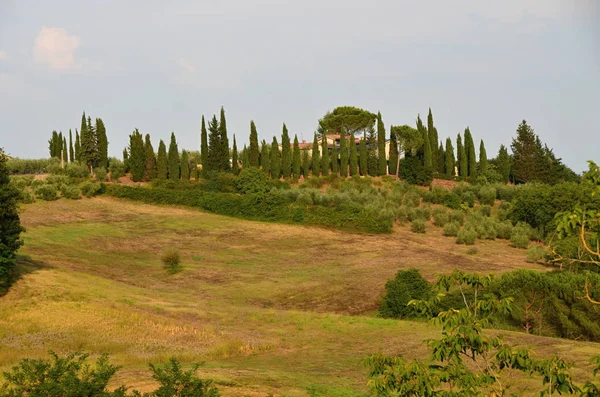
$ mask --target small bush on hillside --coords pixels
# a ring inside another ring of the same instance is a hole
[[[533,262],[545,261],[551,257],[551,253],[547,248],[542,245],[538,244],[531,244],[527,250],[527,262]]]
[[[306,206],[310,206],[314,204],[313,202],[313,198],[310,192],[306,191],[300,191],[300,192],[297,197],[296,201],[299,205]]]
[[[509,240],[511,237],[513,229],[513,224],[509,221],[505,220],[505,221],[497,223],[496,228],[496,236],[497,238]]]
[[[420,204],[421,198],[417,193],[413,192],[410,192],[406,193],[403,200],[403,204],[409,207],[413,207],[415,208],[419,206]]]
[[[412,220],[416,219],[416,212],[415,208],[412,208],[405,205],[402,205],[397,209],[396,214],[396,219],[401,223],[405,223]]]
[[[514,228],[510,238],[511,244],[514,247],[524,249],[528,247],[530,240],[530,238],[528,234],[522,230],[517,230],[519,229]]]
[[[415,218],[417,219],[421,219],[425,221],[429,221],[431,218],[432,213],[431,208],[432,207],[426,206],[422,207],[416,208],[415,214]]]
[[[420,162],[416,157],[409,157],[401,160],[400,163],[399,177],[408,183],[414,185],[429,186],[433,179],[433,175],[432,171],[423,166]]]
[[[513,185],[499,184],[497,185],[496,186],[497,194],[497,198],[502,201],[507,201],[505,202],[509,203],[512,201],[514,197],[517,192],[518,187],[517,187]]]
[[[461,228],[460,224],[456,222],[450,222],[445,225],[443,229],[443,235],[445,236],[449,236],[456,237]]]
[[[107,172],[105,168],[101,167],[94,169],[94,173],[95,175],[96,181],[101,182],[106,182],[107,180]]]
[[[426,300],[430,298],[432,294],[432,290],[431,286],[421,275],[418,270],[414,269],[405,270],[399,271],[394,279],[388,281],[385,287],[386,293],[381,303],[379,312],[382,317],[391,318],[412,318],[419,317],[422,315],[412,306],[408,306],[408,302],[412,300]]]
[[[57,189],[55,185],[49,184],[44,184],[40,186],[35,190],[36,197],[43,200],[48,201],[56,200],[58,198],[57,195]]]
[[[79,188],[84,196],[88,198],[94,197],[102,192],[102,185],[99,183],[91,181],[86,181],[79,185]]]
[[[223,172],[211,171],[207,171],[203,173],[204,178],[201,183],[202,190],[213,192],[229,193],[233,193],[237,192],[236,180],[236,176],[231,173]]]
[[[469,207],[473,207],[475,203],[476,199],[476,194],[471,191],[466,191],[462,194],[461,198],[461,202],[465,205]]]
[[[61,193],[64,198],[69,199],[76,200],[81,199],[81,191],[78,187],[74,186],[66,186],[63,188],[61,188]]]
[[[447,212],[445,211],[434,211],[433,216],[433,222],[435,226],[439,227],[443,227],[448,223],[450,218]]]
[[[50,164],[59,160],[57,159],[28,159],[10,158],[6,163],[10,174],[14,175],[17,174],[41,174],[49,172],[47,169]]]
[[[46,177],[45,182],[45,183],[49,184],[53,184],[59,186],[63,185],[64,184],[69,184],[70,181],[68,176],[60,174],[51,174]]]
[[[455,222],[462,226],[464,224],[464,220],[465,216],[464,212],[460,210],[456,210],[449,213],[449,222]]]
[[[31,190],[25,189],[21,191],[20,202],[24,204],[30,204],[35,202],[36,200],[35,196]]]
[[[508,220],[509,214],[508,210],[498,209],[496,213],[496,218],[501,222]]]
[[[450,208],[455,210],[460,209],[461,205],[461,200],[460,196],[459,196],[453,192],[449,192],[444,198],[442,202],[442,204]]]
[[[33,189],[35,189],[45,184],[45,181],[41,179],[34,179],[31,184],[30,187]]]
[[[182,269],[180,262],[181,262],[179,251],[171,249],[173,250],[168,250],[162,255],[161,259],[163,263],[163,268],[170,274],[175,274],[181,271]]]
[[[319,189],[320,188],[324,185],[325,181],[325,178],[321,178],[317,176],[314,176],[310,177],[304,182],[310,187]]]
[[[20,190],[24,189],[26,187],[30,187],[34,179],[34,176],[30,175],[17,175],[15,176],[11,176],[10,179],[10,183],[16,187]]]
[[[470,229],[464,228],[459,231],[457,235],[456,242],[458,244],[472,245],[476,242],[478,235],[477,231]]]
[[[88,167],[86,165],[78,163],[69,163],[65,168],[64,172],[68,177],[73,178],[86,178],[90,177],[90,171]]]
[[[478,196],[480,204],[485,205],[493,206],[495,202],[497,194],[496,189],[496,188],[490,185],[487,185],[483,186],[479,189]]]
[[[479,207],[479,211],[483,216],[487,217],[491,217],[492,211],[492,207],[488,205],[482,205]]]
[[[270,190],[269,181],[267,175],[263,171],[258,168],[254,167],[243,168],[236,182],[236,186],[239,192],[243,194],[264,194]]]
[[[417,219],[413,221],[411,225],[411,231],[415,233],[424,233],[426,232],[426,228],[425,221],[424,221],[421,219]]]
[[[125,166],[123,162],[115,158],[110,158],[109,161],[109,168],[110,176],[111,180],[116,182],[120,178],[124,176],[125,174]]]
[[[62,168],[60,160],[56,158],[53,158],[54,161],[52,161],[48,164],[47,168],[47,172],[51,174],[60,174],[65,172],[66,171]]]
[[[469,255],[476,255],[480,253],[480,250],[478,248],[474,247],[470,248],[465,252]]]

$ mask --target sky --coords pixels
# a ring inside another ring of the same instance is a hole
[[[408,124],[414,126],[418,113],[425,119],[430,106],[440,138],[455,137],[469,125],[477,145],[482,138],[491,158],[502,144],[509,146],[519,123],[524,119],[567,165],[581,173],[590,159],[600,162],[600,95],[600,2],[595,0],[290,0],[170,0],[85,0],[0,0],[0,147],[15,157],[36,158],[48,156],[47,142],[53,129],[64,133],[79,127],[82,112],[104,120],[110,144],[109,155],[120,157],[134,127],[151,135],[155,148],[174,131],[181,149],[199,150],[201,115],[211,118],[224,105],[230,136],[235,133],[240,150],[248,140],[250,119],[256,123],[260,139],[270,140],[281,133],[283,121],[299,139],[311,140],[319,118],[337,106],[350,105],[381,113],[386,126]]]

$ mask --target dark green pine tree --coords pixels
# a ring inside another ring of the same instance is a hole
[[[464,134],[464,142],[465,150],[467,157],[468,171],[468,175],[473,181],[477,176],[477,160],[475,150],[474,142],[469,127],[466,127]]]
[[[176,180],[174,181],[180,180],[180,160],[178,148],[174,132],[172,132],[170,142],[168,153],[168,179],[171,180]]]
[[[327,135],[325,131],[321,136],[321,149],[322,153],[321,162],[321,170],[322,176],[326,177],[329,175],[330,165],[330,159],[328,146],[327,139]]]
[[[146,168],[144,140],[137,127],[130,136],[129,151],[128,149],[129,155],[128,162],[131,174],[132,181],[137,182],[141,181],[144,179]]]
[[[130,171],[129,166],[129,156],[127,148],[124,148],[123,151],[123,159],[124,169],[126,173]]]
[[[270,161],[271,177],[276,180],[280,178],[281,174],[281,156],[278,143],[276,137],[273,137],[270,154]]]
[[[165,181],[168,177],[168,159],[167,155],[166,146],[162,139],[160,141],[158,150],[157,163],[157,178]]]
[[[96,118],[96,126],[95,128],[97,137],[98,157],[98,167],[106,169],[108,168],[108,143],[105,126],[101,118]]]
[[[291,176],[292,166],[292,157],[289,134],[286,126],[284,122],[282,130],[282,148],[281,152],[282,162],[282,173],[284,178],[288,178]]]
[[[517,128],[517,136],[512,140],[511,148],[513,153],[512,172],[515,183],[524,183],[532,181],[541,181],[544,163],[543,160],[543,149],[540,141],[531,127],[530,127],[524,119]]]
[[[488,162],[487,155],[485,147],[483,140],[481,140],[480,145],[480,150],[479,154],[480,158],[479,165],[479,169],[480,175],[485,175],[488,169]]]
[[[181,180],[185,181],[189,181],[190,177],[190,173],[189,158],[188,154],[186,150],[182,150],[181,161],[181,167],[180,165],[181,173],[180,171],[181,176]]]
[[[428,140],[428,136],[426,127],[424,126],[419,114],[416,121],[416,124],[417,130],[420,134],[421,135],[423,144],[418,148],[417,149],[416,155],[423,165],[425,165],[425,144]]]
[[[145,138],[144,148],[145,156],[145,168],[144,181],[151,181],[157,178],[157,161],[156,157],[151,141],[150,135],[146,133]]]
[[[390,131],[390,138],[389,161],[389,174],[392,175],[397,176],[398,172],[398,162],[399,158],[398,143],[397,137],[392,128]]]
[[[350,176],[358,175],[358,155],[356,145],[354,132],[351,132],[350,137],[348,142],[349,148],[349,172]]]
[[[199,174],[198,163],[197,159],[194,159],[192,163],[190,176],[192,180],[198,181],[199,179]]]
[[[377,152],[378,162],[378,176],[387,175],[387,162],[385,150],[386,135],[386,131],[382,119],[380,112],[378,112],[377,119],[377,128],[378,148]]]
[[[301,155],[297,135],[295,135],[293,145],[293,158],[292,165],[293,177],[296,182],[297,182],[300,176],[301,172]]]
[[[446,142],[445,159],[445,167],[444,171],[447,176],[454,177],[455,175],[455,156],[451,138],[447,138]]]
[[[76,135],[74,149],[75,160],[79,162],[81,158],[80,136],[78,131],[76,128]]]
[[[59,156],[57,152],[57,143],[59,139],[58,133],[54,130],[55,131],[52,131],[51,139],[48,141],[48,145],[50,157],[56,157],[58,158]]]
[[[302,175],[306,178],[309,176],[311,163],[310,162],[310,157],[307,149],[303,149],[302,152]]]
[[[458,153],[459,169],[459,175],[464,181],[468,176],[468,158],[466,153],[464,143],[463,145],[461,137],[459,133],[457,140]]]
[[[62,142],[61,157],[65,164],[68,163],[69,160],[68,155],[68,150],[67,146],[66,137],[64,137],[62,138]]]
[[[366,141],[368,151],[367,156],[367,169],[368,175],[373,176],[377,176],[379,172],[379,164],[377,154],[378,146],[377,137],[373,126],[368,127],[367,143]]]
[[[341,133],[340,136],[340,174],[343,178],[348,176],[348,166],[349,156],[347,140],[345,134],[346,133]]]
[[[208,137],[206,128],[204,115],[203,114],[201,124],[201,143],[200,160],[203,170],[208,170],[208,153],[209,149],[208,142]]]
[[[436,152],[438,155],[438,159],[437,163],[438,165],[438,169],[439,170],[435,171],[441,174],[444,174],[445,170],[445,150],[442,142],[440,142],[440,146],[438,147]]]
[[[242,168],[249,168],[250,166],[249,150],[245,144],[242,150]]]
[[[251,121],[250,125],[249,148],[249,165],[252,167],[259,167],[259,162],[260,156],[259,149],[258,136],[256,127],[254,121]],[[264,165],[263,168],[264,170]]]
[[[100,160],[100,154],[98,146],[98,135],[94,124],[92,124],[91,116],[88,116],[87,121],[87,126],[88,132],[91,142],[93,146],[92,156],[92,163],[93,169],[97,167]]]
[[[80,132],[80,136],[81,162],[87,166],[91,171],[95,163],[96,154],[95,133],[90,130],[91,120],[89,124],[86,119],[85,113],[83,113],[82,118]]]
[[[511,159],[506,147],[503,145],[501,145],[496,160],[496,165],[498,173],[500,174],[504,183],[508,183],[509,181],[511,169]]]
[[[230,154],[226,123],[225,112],[223,107],[221,107],[220,116],[219,128],[220,140],[219,161],[219,165],[218,169],[224,171],[231,171],[230,160]]]
[[[209,139],[207,159],[207,164],[206,171],[217,171],[221,170],[222,162],[220,157],[221,153],[221,136],[219,128],[219,124],[215,114],[208,124]]]
[[[335,140],[333,140],[332,149],[330,158],[331,166],[331,170],[333,175],[339,175],[339,166],[338,149]]]
[[[438,167],[439,154],[438,151],[438,136],[437,131],[434,126],[433,116],[432,113],[431,108],[429,108],[428,119],[428,124],[427,128],[429,141],[430,145],[430,148],[432,152],[432,170],[437,173]]]
[[[69,156],[70,162],[74,162],[75,160],[75,154],[74,150],[72,134],[71,129],[69,129]]]
[[[364,176],[368,174],[368,154],[366,142],[366,138],[364,137],[360,140],[359,159],[359,163],[360,175]]]
[[[232,161],[232,171],[234,175],[238,175],[240,171],[238,156],[237,144],[236,142],[235,133],[233,136]]]
[[[318,138],[315,132],[312,147],[312,164],[311,162],[312,174],[314,176],[319,176],[320,174],[321,167],[321,163]]]
[[[433,155],[431,146],[427,130],[423,129],[424,153],[424,167],[429,170],[433,171]],[[437,144],[435,147],[437,148]]]
[[[3,149],[0,148],[0,296],[4,295],[15,278],[14,270],[16,266],[16,252],[23,244],[20,235],[24,231],[20,223],[18,202],[21,196],[21,192],[10,182],[9,170],[7,164],[8,159],[5,155]]]
[[[270,175],[270,165],[269,146],[264,139],[262,142],[260,158],[261,166],[262,169],[266,175]]]

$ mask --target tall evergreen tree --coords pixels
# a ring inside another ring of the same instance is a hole
[[[366,143],[366,138],[364,137],[360,140],[359,157],[359,165],[360,175],[364,176],[368,174],[368,153]]]
[[[200,180],[199,179],[199,176],[198,163],[197,159],[194,159],[192,163],[190,178],[196,181]]]
[[[321,148],[322,152],[321,163],[321,170],[322,176],[326,177],[327,176],[329,175],[330,165],[330,159],[328,146],[327,139],[327,135],[325,131],[321,136]]]
[[[467,155],[468,171],[468,176],[474,180],[477,176],[477,160],[475,151],[475,147],[474,143],[469,127],[466,127],[464,135],[465,147],[465,151]]]
[[[234,175],[238,175],[240,170],[238,160],[238,153],[236,139],[234,133],[233,138],[232,159],[232,171]]]
[[[51,138],[48,142],[48,145],[50,157],[59,157],[57,150],[58,143],[59,139],[59,137],[58,133],[54,130],[52,133]]]
[[[420,133],[422,139],[421,140],[422,144],[417,150],[416,154],[417,158],[421,161],[424,166],[425,164],[425,142],[428,141],[428,137],[427,130],[422,121],[419,114],[418,114],[416,122],[417,131]]]
[[[396,176],[398,175],[398,162],[399,158],[398,141],[397,137],[392,128],[390,130],[390,137],[389,160],[389,174]]]
[[[3,149],[0,148],[0,296],[4,295],[14,279],[14,269],[16,266],[16,251],[20,248],[23,243],[19,235],[24,231],[20,223],[18,202],[21,196],[21,192],[10,182],[9,170],[6,163],[8,159],[5,155]]]
[[[206,171],[217,171],[221,170],[222,162],[221,157],[221,136],[219,128],[219,124],[217,120],[216,115],[213,115],[213,118],[209,121],[208,126],[209,135],[208,137],[209,141],[207,159],[207,164]]]
[[[209,149],[208,142],[208,137],[207,132],[204,115],[203,114],[201,124],[201,141],[200,160],[203,170],[207,170],[209,166],[208,163],[208,153]]]
[[[131,174],[132,181],[137,182],[142,181],[144,178],[146,170],[146,165],[144,141],[142,136],[137,128],[130,135],[129,151],[128,149],[129,155],[128,162]]]
[[[438,149],[437,148],[438,158],[437,165],[438,163],[438,168],[437,172],[441,174],[445,174],[445,150],[442,142],[440,140],[440,145]]]
[[[81,158],[81,162],[87,166],[90,170],[95,166],[97,158],[96,144],[95,137],[95,133],[92,129],[91,124],[91,118],[86,119],[85,113],[83,113],[82,118],[81,125],[80,140]]]
[[[66,137],[63,137],[62,142],[62,146],[61,153],[62,159],[66,165],[67,162],[68,163],[69,160],[68,155],[69,152],[68,151]]]
[[[379,172],[379,168],[378,153],[377,154],[378,146],[378,140],[376,135],[375,130],[371,124],[367,130],[367,142],[366,142],[368,150],[367,157],[367,169],[368,175],[373,176],[377,176]]]
[[[460,135],[460,133],[457,140],[458,151],[459,167],[459,176],[464,179],[463,180],[467,178],[468,176],[468,159],[465,148]]]
[[[446,142],[445,163],[445,173],[447,176],[454,177],[455,175],[455,159],[454,150],[451,139],[447,138]]]
[[[533,181],[541,181],[541,174],[543,163],[541,160],[543,149],[541,143],[531,127],[523,119],[517,130],[517,137],[513,139],[511,146],[513,154],[513,165],[512,170],[514,177],[515,183],[523,183]]]
[[[258,136],[256,128],[254,121],[251,121],[250,126],[250,133],[249,142],[250,146],[249,149],[249,165],[252,167],[259,167],[259,151]]]
[[[126,173],[129,172],[129,154],[127,148],[127,147],[123,149],[123,159],[124,169]]]
[[[169,180],[176,180],[174,181],[180,180],[180,160],[178,148],[174,132],[172,132],[170,142],[168,153],[168,176]]]
[[[145,138],[144,148],[145,156],[145,169],[144,180],[149,181],[153,180],[157,178],[157,161],[156,157],[151,141],[150,135],[146,133]]]
[[[75,160],[75,154],[74,150],[72,134],[71,129],[69,129],[69,156],[70,162],[74,162]]]
[[[182,150],[181,161],[180,170],[181,180],[185,181],[189,181],[190,177],[190,173],[189,158],[188,154],[186,150]]]
[[[334,139],[332,146],[332,150],[330,158],[331,166],[331,170],[333,175],[339,175],[339,166],[338,149],[336,143]]]
[[[96,127],[95,127],[97,139],[98,155],[98,166],[106,169],[108,168],[108,143],[105,126],[101,118],[97,118],[96,121]]]
[[[282,173],[284,178],[288,178],[291,176],[292,166],[292,155],[291,150],[290,139],[288,131],[284,122],[282,130],[282,148],[281,152],[282,162]]]
[[[508,183],[509,181],[511,169],[511,159],[505,146],[501,144],[496,161],[496,165],[498,173],[500,174],[504,183]]]
[[[230,162],[230,157],[229,144],[226,125],[225,112],[223,107],[221,107],[220,115],[219,130],[220,137],[219,154],[219,165],[218,169],[224,171],[231,171]]]
[[[295,181],[298,181],[299,178],[301,173],[301,155],[297,135],[295,135],[293,145],[293,157],[292,166],[293,176]]]
[[[302,174],[305,178],[309,177],[311,162],[310,164],[310,159],[309,154],[307,149],[303,149],[302,152]]]
[[[157,178],[165,181],[168,177],[168,159],[167,155],[166,146],[162,139],[160,141],[158,150],[157,165]]]
[[[312,172],[313,176],[318,176],[320,175],[321,165],[320,153],[319,148],[319,144],[317,136],[315,132],[312,147],[312,165],[311,163]]]
[[[426,169],[433,171],[433,156],[431,144],[429,139],[427,130],[423,130],[424,148],[424,165]],[[435,147],[437,148],[437,144]]]
[[[343,178],[348,176],[348,170],[349,154],[347,140],[345,136],[345,133],[341,133],[340,136],[340,174]]]
[[[432,153],[432,170],[436,172],[438,171],[438,162],[439,158],[438,145],[438,135],[437,131],[434,126],[433,117],[432,113],[431,108],[429,108],[428,119],[428,125],[427,129],[430,146]]]
[[[261,149],[260,162],[261,160],[261,167],[262,169],[266,175],[270,175],[270,162],[271,162],[269,154],[269,146],[263,138]]]
[[[350,176],[358,175],[358,155],[356,145],[354,132],[351,132],[348,144],[349,146],[349,172]]]
[[[241,154],[242,160],[242,168],[249,168],[250,166],[250,160],[249,149],[245,144],[242,150],[242,156]]]
[[[94,168],[97,167],[100,160],[100,155],[98,143],[98,134],[90,116],[88,116],[87,121],[87,127],[89,136],[91,140],[91,143],[93,147],[92,154],[92,163]]]
[[[386,131],[382,119],[381,113],[378,111],[377,118],[377,128],[378,148],[377,152],[378,162],[378,175],[387,175],[387,162],[385,150],[386,135]]]
[[[76,135],[74,148],[75,160],[79,162],[81,159],[81,153],[80,140],[80,136],[78,131],[76,128]]]
[[[271,162],[270,166],[271,170],[271,175],[273,179],[279,179],[281,175],[281,156],[278,143],[276,137],[273,137],[270,154],[270,158]]]
[[[481,140],[480,145],[480,150],[479,154],[480,158],[479,165],[479,171],[481,175],[485,175],[487,171],[488,167],[488,162],[487,155],[485,147],[483,140]]]

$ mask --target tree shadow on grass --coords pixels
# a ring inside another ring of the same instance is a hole
[[[16,262],[16,266],[14,269],[10,283],[8,286],[4,285],[0,285],[0,297],[1,297],[7,294],[11,287],[13,285],[17,282],[24,276],[31,273],[44,269],[49,269],[53,267],[42,261],[36,260],[27,255],[17,255]]]

